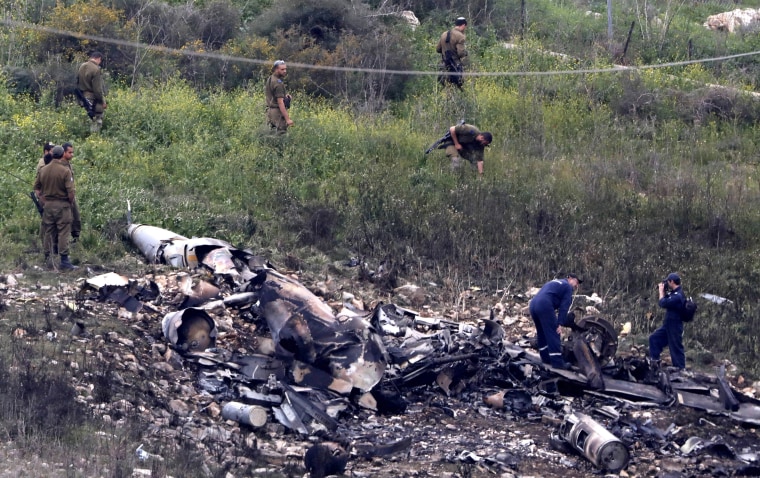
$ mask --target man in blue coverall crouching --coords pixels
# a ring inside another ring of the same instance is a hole
[[[555,279],[546,283],[531,301],[529,307],[530,313],[536,327],[539,351],[543,363],[550,364],[553,368],[567,369],[571,366],[562,359],[561,342],[558,327],[563,326],[570,327],[574,322],[574,313],[567,314],[572,301],[573,293],[582,281],[576,274],[570,273],[563,279]]]

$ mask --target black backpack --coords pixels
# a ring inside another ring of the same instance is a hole
[[[698,308],[697,303],[690,297],[685,300],[684,306],[681,312],[681,320],[684,322],[693,322],[696,312]]]

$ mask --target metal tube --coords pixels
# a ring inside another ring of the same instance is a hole
[[[617,472],[627,467],[630,458],[628,449],[618,438],[589,416],[578,412],[574,412],[566,417],[560,428],[560,435],[565,441],[588,459],[599,469]]]
[[[255,427],[260,427],[266,424],[267,420],[267,410],[261,406],[244,404],[239,402],[229,402],[223,406],[222,413],[223,418]]]

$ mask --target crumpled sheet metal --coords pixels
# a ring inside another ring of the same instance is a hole
[[[180,291],[185,297],[179,307],[181,309],[199,306],[204,304],[212,300],[220,297],[220,289],[213,284],[204,280],[195,280],[191,275],[185,275],[178,278]]]
[[[135,280],[131,280],[124,276],[112,272],[89,278],[85,281],[82,287],[82,292],[89,288],[98,292],[98,300],[115,302],[130,312],[134,313],[140,311],[144,305],[141,301],[155,299],[160,293],[158,286],[155,282],[151,281],[144,285],[140,286]]]
[[[232,279],[237,284],[236,291],[251,291],[250,287],[260,286],[258,308],[267,321],[279,355],[296,359],[308,365],[314,370],[321,368],[334,378],[332,389],[346,389],[344,382],[363,391],[368,391],[382,379],[386,364],[386,355],[380,338],[362,316],[336,317],[331,308],[300,283],[277,273],[249,251],[236,249],[227,242],[209,238],[187,238],[164,229],[145,225],[133,224],[128,227],[128,236],[150,262],[167,264],[177,267],[194,267],[202,264],[214,272]],[[172,326],[180,314],[172,314],[163,320],[165,336],[182,350],[200,350],[212,343],[214,336],[202,336],[216,327],[207,328],[192,314],[193,324],[188,330],[195,336],[186,340],[178,333],[180,325]],[[195,284],[189,279],[180,285],[186,299],[180,307],[202,307],[204,302],[218,296],[219,292],[215,286],[202,282]],[[307,382],[315,380],[319,374],[307,373],[308,369],[302,367],[297,376],[308,377]],[[251,268],[259,270],[259,274],[252,272]],[[318,383],[327,382],[319,377]]]
[[[173,345],[182,351],[188,352],[202,351],[214,346],[218,332],[215,322],[204,310],[197,308],[188,308],[183,310],[173,312],[166,314],[162,321],[162,329],[165,337]]]
[[[106,286],[117,287],[124,287],[130,285],[130,280],[125,276],[112,272],[103,274],[86,279],[86,284],[96,290]]]
[[[266,270],[259,281],[259,307],[268,324],[279,355],[289,356],[307,364],[313,365],[330,373],[334,378],[349,382],[358,390],[369,391],[381,380],[386,368],[386,355],[380,338],[365,319],[358,317],[341,318],[335,316],[331,308],[300,283],[271,270]]]

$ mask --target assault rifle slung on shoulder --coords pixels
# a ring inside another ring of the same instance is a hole
[[[451,141],[451,133],[448,129],[447,132],[440,138],[433,143],[425,152],[425,154],[428,154],[435,149],[442,147],[448,146],[447,143]],[[466,120],[462,119],[455,125],[458,126],[464,124]]]
[[[29,195],[36,207],[41,217],[43,215],[44,211],[44,209],[42,205],[36,195],[34,191],[33,191],[29,193]]]
[[[78,104],[84,108],[88,115],[91,120],[95,115],[95,106],[93,101],[85,97],[83,93],[79,88],[75,88],[74,92],[77,99]]]

